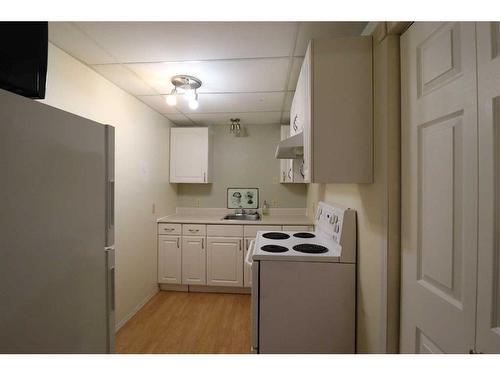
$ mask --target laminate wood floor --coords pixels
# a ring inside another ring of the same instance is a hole
[[[250,330],[251,326],[251,295],[239,294],[194,293],[160,291],[133,317],[117,332],[116,343],[116,352],[125,354],[134,353],[249,353],[251,342]]]

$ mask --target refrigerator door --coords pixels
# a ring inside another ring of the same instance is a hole
[[[107,326],[108,333],[107,342],[107,353],[115,353],[115,251],[114,247],[105,247],[106,260],[107,276],[106,282],[107,298],[107,311],[108,315]]]
[[[0,353],[104,353],[108,352],[107,274],[105,248],[106,206],[104,188],[106,184],[105,127],[100,124],[8,92],[0,90],[0,194],[2,201],[0,212]]]
[[[105,124],[105,146],[106,168],[106,241],[105,246],[109,247],[114,245],[114,227],[115,207],[114,203],[115,199],[114,189],[115,185],[115,133],[114,127]]]

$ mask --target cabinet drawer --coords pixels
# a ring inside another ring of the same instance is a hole
[[[281,226],[277,225],[245,225],[244,228],[244,236],[245,238],[252,237],[252,238],[256,236],[257,231],[281,231]]]
[[[243,225],[207,225],[207,236],[218,237],[243,237]]]
[[[161,224],[158,224],[158,234],[165,234],[180,235],[181,233],[181,224],[159,223]]]
[[[202,224],[183,224],[182,227],[182,233],[183,235],[204,236],[206,235],[206,225]]]

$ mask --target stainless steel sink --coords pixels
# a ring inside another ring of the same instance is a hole
[[[229,214],[223,217],[223,220],[244,220],[253,221],[260,220],[261,218],[259,212],[254,212],[256,213],[246,213],[240,214],[242,213]]]

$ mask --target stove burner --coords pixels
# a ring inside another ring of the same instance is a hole
[[[316,236],[312,233],[302,232],[297,233],[293,234],[294,237],[299,238],[313,238]]]
[[[264,238],[277,240],[288,239],[290,236],[288,234],[279,232],[267,232],[262,235]]]
[[[328,252],[327,248],[323,246],[314,244],[300,244],[292,247],[294,250],[299,252],[306,253],[315,254]]]
[[[288,248],[282,246],[276,245],[265,245],[261,247],[261,250],[268,252],[277,253],[287,252],[288,250]]]

